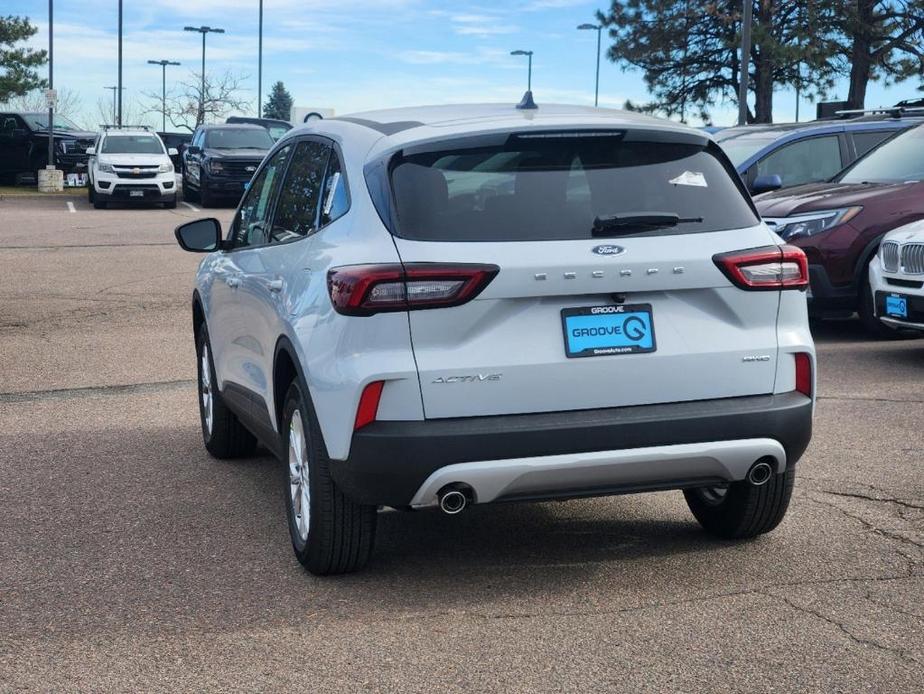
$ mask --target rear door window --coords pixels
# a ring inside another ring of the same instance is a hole
[[[397,155],[391,162],[391,182],[394,200],[396,234],[402,238],[433,241],[514,241],[591,239],[595,218],[650,212],[673,213],[691,221],[658,233],[708,232],[754,226],[758,221],[730,165],[715,144],[628,140],[623,133],[598,133],[593,136],[568,134],[514,135],[498,145],[461,149],[449,149]]]
[[[282,242],[306,236],[318,229],[319,205],[324,174],[331,149],[329,145],[310,140],[298,143],[286,175],[274,217],[272,235],[273,242]]]
[[[831,135],[805,139],[782,147],[761,160],[757,163],[757,175],[780,175],[784,188],[813,182],[820,182],[829,180],[843,169],[838,135]]]

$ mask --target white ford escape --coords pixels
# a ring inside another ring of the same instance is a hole
[[[255,175],[225,237],[213,218],[181,225],[175,233],[184,250],[209,252],[198,271],[192,306],[199,367],[201,424],[206,447],[217,458],[252,454],[258,440],[284,462],[285,499],[294,553],[310,571],[322,574],[356,570],[371,556],[377,508],[461,510],[472,504],[682,489],[693,514],[708,531],[724,537],[748,538],[775,528],[788,508],[796,463],[810,440],[814,397],[814,352],[806,311],[807,266],[801,250],[785,245],[762,224],[733,167],[707,135],[673,123],[617,111],[557,106],[522,111],[500,104],[393,110],[318,121],[290,132],[276,144]]]

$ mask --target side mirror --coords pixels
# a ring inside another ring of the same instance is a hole
[[[190,154],[197,154],[201,153],[201,148],[197,146],[192,145],[188,145],[190,146],[187,146],[185,151]]]
[[[94,156],[96,155],[96,151],[95,147],[87,147],[86,152],[87,156]]]
[[[751,187],[751,191],[753,195],[757,195],[764,193],[781,189],[783,186],[781,175],[771,174],[773,175],[761,175],[756,177]]]
[[[222,234],[220,222],[214,218],[206,218],[179,225],[175,230],[175,235],[178,243],[182,249],[191,252],[205,253],[219,250],[221,246]]]
[[[167,152],[168,156],[175,157],[173,156],[178,156],[178,151],[175,147],[171,147],[167,149]]]

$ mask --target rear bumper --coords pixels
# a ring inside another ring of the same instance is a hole
[[[778,470],[798,461],[811,439],[813,400],[795,392],[705,401],[570,412],[415,421],[378,421],[354,434],[348,460],[331,462],[332,477],[345,494],[361,503],[402,507],[431,503],[428,480],[443,480],[448,467],[472,464],[496,468],[523,465],[544,466],[553,473],[501,491],[492,499],[517,498],[560,498],[651,489],[677,488],[741,479],[755,460],[766,455],[777,457]],[[744,466],[739,451],[755,452],[756,457]],[[587,469],[588,475],[572,474],[578,466]],[[756,448],[749,448],[755,439],[761,442]],[[718,454],[723,448],[732,458]],[[658,452],[658,447],[675,447]]]

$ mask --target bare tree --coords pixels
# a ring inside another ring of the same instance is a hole
[[[101,97],[97,99],[95,117],[97,119],[95,123],[89,124],[94,131],[99,124],[114,124],[116,120],[114,110],[113,102],[111,98]],[[138,108],[137,103],[123,98],[122,113],[122,123],[125,125],[138,125],[145,124],[144,114],[146,114],[146,110]]]
[[[11,111],[32,112],[44,112],[48,110],[44,90],[36,89],[21,95],[10,98],[2,107]],[[72,119],[78,116],[82,106],[80,97],[78,93],[66,87],[56,88],[57,94],[57,104],[55,110],[56,114]]]
[[[243,97],[241,85],[248,79],[247,75],[235,74],[227,71],[219,75],[206,74],[203,93],[202,86],[201,73],[192,72],[189,81],[182,82],[166,93],[166,103],[162,103],[162,94],[155,92],[145,92],[144,96],[148,101],[144,114],[164,114],[168,122],[175,128],[182,128],[190,131],[203,122],[221,121],[232,111],[250,112],[251,99]]]

